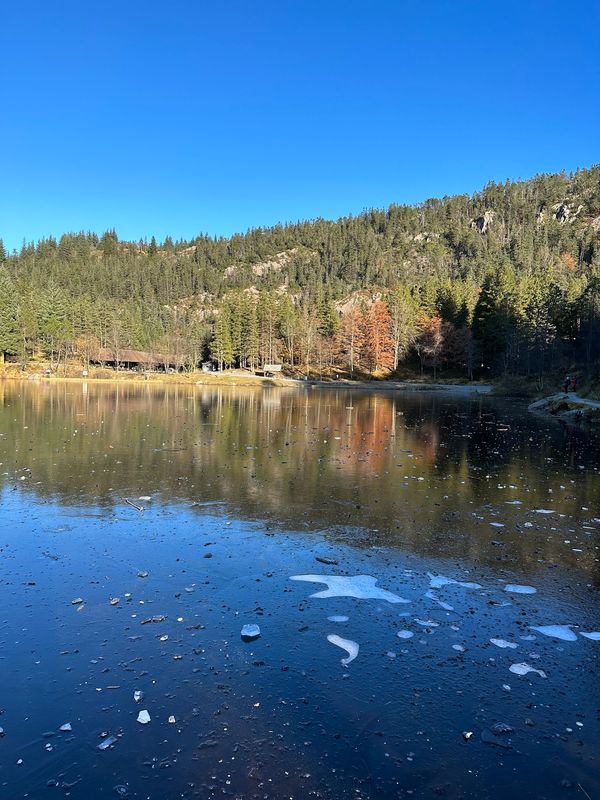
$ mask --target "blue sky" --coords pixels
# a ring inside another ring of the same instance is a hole
[[[9,247],[63,231],[116,229],[121,238],[190,238],[200,232],[222,235],[280,221],[337,216],[395,202],[412,203],[431,197],[477,190],[489,181],[586,166],[600,161],[599,3],[546,0],[510,2],[331,0],[264,1],[106,0],[40,2],[4,0],[0,30],[0,235]]]

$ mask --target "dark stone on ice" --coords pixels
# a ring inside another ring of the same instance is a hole
[[[492,745],[498,747],[506,749],[511,749],[512,745],[508,741],[498,738],[498,734],[494,734],[491,729],[484,729],[481,733],[481,739],[484,743]]]
[[[509,725],[505,723],[499,722],[493,725],[490,730],[496,736],[497,736],[514,732],[514,729]]]

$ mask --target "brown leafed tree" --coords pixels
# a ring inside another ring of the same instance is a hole
[[[389,308],[386,302],[380,300],[373,303],[363,316],[363,343],[361,360],[368,371],[373,372],[392,369],[394,365],[394,354],[395,348],[392,333],[392,323]]]

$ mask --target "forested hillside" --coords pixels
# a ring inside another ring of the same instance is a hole
[[[537,375],[574,364],[590,366],[600,358],[600,165],[574,174],[539,175],[531,180],[490,184],[477,194],[431,199],[418,206],[392,206],[332,222],[321,219],[254,230],[227,238],[198,237],[191,241],[123,242],[113,233],[72,233],[24,245],[19,252],[8,253],[0,246],[0,350],[22,361],[43,356],[53,364],[73,358],[89,363],[103,347],[118,352],[124,348],[169,353],[180,367],[190,369],[209,356],[222,367],[253,367],[278,361],[303,371],[337,370],[359,374],[388,374],[405,364],[435,372],[443,370],[477,377],[503,373]]]

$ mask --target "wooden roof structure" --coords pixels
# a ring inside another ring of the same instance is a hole
[[[114,362],[133,364],[150,368],[154,367],[175,364],[174,358],[166,354],[141,351],[130,349],[100,348],[94,361],[105,363]]]

